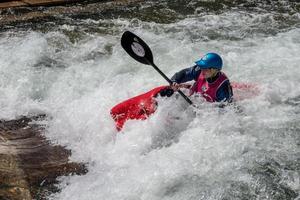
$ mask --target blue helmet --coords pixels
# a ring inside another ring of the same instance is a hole
[[[220,70],[222,69],[222,65],[223,65],[222,59],[218,54],[214,53],[208,53],[205,55],[199,60],[195,62],[198,67],[199,65],[200,69],[207,69],[212,68]]]

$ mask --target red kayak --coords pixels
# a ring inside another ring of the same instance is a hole
[[[157,104],[156,103],[155,97],[161,90],[166,88],[168,86],[161,86],[151,90],[146,93],[139,95],[122,102],[118,104],[112,108],[110,113],[115,122],[117,130],[121,130],[124,124],[127,120],[132,119],[138,120],[139,119],[143,120],[145,119],[153,113],[155,112]]]
[[[169,86],[160,86],[149,91],[145,93],[134,97],[124,101],[118,104],[111,109],[110,113],[115,122],[116,127],[119,132],[124,125],[127,120],[144,120],[148,118],[152,114],[156,111],[157,103],[154,97],[156,97],[160,91],[168,87]],[[234,82],[231,83],[233,90],[234,95],[234,99],[238,101],[251,98],[259,94],[258,86],[254,84],[244,83],[238,83]]]

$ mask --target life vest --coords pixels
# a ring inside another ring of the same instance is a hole
[[[199,76],[197,81],[195,82],[190,91],[190,95],[191,95],[196,92],[196,93],[200,93],[208,102],[214,102],[217,100],[217,96],[216,95],[218,90],[223,83],[228,80],[227,76],[222,72],[220,72],[219,77],[214,82],[210,83],[206,80],[202,73]]]

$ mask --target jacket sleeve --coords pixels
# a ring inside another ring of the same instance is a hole
[[[197,80],[199,75],[201,72],[200,68],[196,65],[189,68],[184,69],[176,73],[172,76],[171,81],[177,83],[182,83],[187,82],[193,80]]]
[[[228,80],[224,82],[217,91],[216,98],[217,96],[217,102],[231,102],[232,100],[233,95],[232,88],[230,84],[229,80]]]

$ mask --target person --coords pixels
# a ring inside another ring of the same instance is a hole
[[[172,83],[170,88],[174,91],[178,90],[180,88],[189,88],[190,96],[196,93],[200,93],[205,100],[209,102],[231,102],[232,100],[233,94],[229,79],[228,78],[222,70],[223,62],[221,57],[216,53],[208,53],[203,56],[200,60],[196,61],[194,66],[187,68],[175,73],[171,79]],[[184,83],[193,80],[195,81],[193,85],[188,85]],[[167,91],[169,94],[173,92]]]

